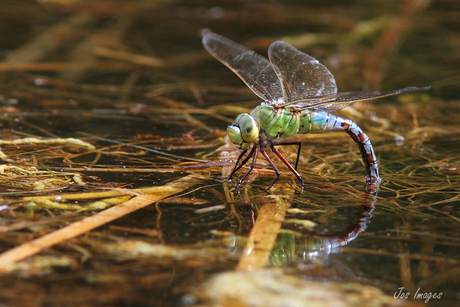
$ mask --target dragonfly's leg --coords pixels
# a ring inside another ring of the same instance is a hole
[[[240,160],[248,150],[246,149],[242,151],[238,157],[237,162],[236,162],[234,167],[232,171],[228,177],[226,178],[229,180],[231,180],[232,176],[248,161],[252,154],[254,150],[254,148],[252,148],[252,149],[248,156],[244,159],[240,165],[238,165],[238,164]]]
[[[298,146],[298,150],[297,155],[295,166],[295,171],[297,168],[299,159],[301,148],[302,142],[300,141],[287,141],[289,142],[284,141],[283,142],[279,142],[275,144],[278,146],[279,145],[296,145]]]
[[[237,171],[248,162],[251,157],[253,156],[255,149],[257,146],[254,145],[251,149],[251,150],[244,160],[241,163],[237,168],[236,166],[235,172]],[[245,153],[247,151],[246,149]]]
[[[247,158],[242,162],[246,163],[248,161],[250,156],[253,155],[253,160],[249,169],[247,172],[239,181],[235,186],[236,187],[238,187],[252,171],[255,165],[255,163],[257,159],[259,148],[258,146],[254,146]]]
[[[358,144],[366,170],[366,174],[365,178],[367,183],[377,185],[381,182],[379,175],[378,163],[371,143],[369,138],[356,123],[349,119],[329,114],[329,118],[328,125],[326,130],[342,130],[351,136],[354,141]]]
[[[302,186],[302,189],[304,189],[304,183],[300,175],[296,170],[296,169],[292,167],[292,166],[280,152],[273,146],[271,146],[271,150],[283,161],[286,165],[295,175],[300,182]],[[284,145],[289,145],[285,143],[278,143],[277,145],[283,144]],[[300,146],[299,144],[299,148],[300,150]]]
[[[261,146],[260,150],[263,155],[267,160],[274,170],[276,174],[276,177],[267,189],[268,190],[273,187],[273,186],[280,176],[280,172],[279,171],[274,163],[263,148]],[[275,147],[271,147],[272,151],[274,148]]]
[[[237,169],[239,169],[238,164],[240,160],[244,155],[247,151],[247,150],[248,149],[244,150],[240,153],[233,169],[229,176],[228,175],[227,180],[231,180],[232,176],[236,173]]]

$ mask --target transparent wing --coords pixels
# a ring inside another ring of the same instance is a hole
[[[349,92],[339,93],[335,95],[323,97],[311,98],[302,100],[294,101],[288,104],[291,107],[295,107],[301,109],[311,108],[312,109],[318,109],[323,110],[329,112],[333,112],[341,109],[355,102],[368,100],[397,95],[409,92],[417,91],[422,90],[426,90],[432,88],[429,86],[427,87],[409,87],[388,92],[384,93],[374,92]]]
[[[264,100],[273,103],[283,98],[283,94],[280,83],[269,61],[264,57],[247,48],[217,34],[204,30],[202,42],[206,50],[213,56],[229,68],[242,79],[251,90],[257,95]]]
[[[268,52],[269,59],[280,81],[286,102],[294,101],[308,98],[308,97],[331,96],[337,94],[337,88],[334,76],[330,72],[327,68],[320,63],[314,58],[298,50],[286,42],[280,41],[276,41],[270,45]]]

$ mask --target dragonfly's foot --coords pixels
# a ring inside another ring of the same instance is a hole
[[[238,181],[235,185],[235,188],[238,189],[238,188],[245,178],[242,178],[242,179]]]
[[[302,193],[305,188],[305,186],[304,182],[300,176],[298,179],[300,181],[301,187],[301,191]]]
[[[276,176],[276,177],[267,189],[267,191],[271,189],[280,176],[280,175],[277,171]]]
[[[234,196],[237,197],[241,197],[241,193],[239,188],[236,186],[235,185],[235,189],[233,191]]]

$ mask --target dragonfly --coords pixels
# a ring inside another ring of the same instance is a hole
[[[377,188],[381,182],[377,159],[370,139],[356,123],[349,119],[330,113],[341,109],[355,102],[368,100],[421,90],[429,89],[431,87],[409,87],[384,93],[376,92],[346,92],[338,93],[335,79],[331,72],[315,58],[300,51],[284,41],[275,41],[268,48],[268,59],[247,48],[209,30],[204,30],[202,42],[206,50],[214,57],[234,72],[263,102],[249,113],[239,114],[227,129],[228,137],[235,146],[242,150],[231,173],[227,178],[230,181],[235,173],[253,157],[249,169],[235,186],[237,188],[253,170],[258,156],[260,152],[270,164],[277,176],[267,189],[271,189],[280,176],[279,170],[267,153],[268,148],[288,167],[304,187],[304,182],[297,169],[302,145],[301,141],[290,141],[288,138],[296,134],[317,133],[332,131],[344,131],[357,143],[365,168],[365,180],[367,185]],[[297,156],[294,168],[275,146],[292,145],[297,146]]]

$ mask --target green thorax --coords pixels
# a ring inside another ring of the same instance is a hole
[[[279,107],[262,103],[251,112],[251,115],[259,124],[260,129],[266,132],[268,136],[272,138],[281,137],[289,137],[297,133],[321,133],[326,129],[329,116],[327,112],[308,109],[301,110],[294,107]]]

